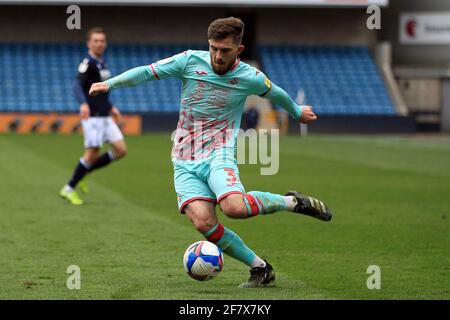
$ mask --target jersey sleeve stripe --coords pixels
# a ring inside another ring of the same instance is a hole
[[[265,92],[263,94],[259,95],[259,97],[263,97],[263,98],[267,96],[268,96],[271,91],[272,87],[271,83],[270,86],[270,88]]]
[[[161,80],[160,79],[155,70],[152,63],[151,65],[150,63],[150,66],[154,75],[157,80]]]

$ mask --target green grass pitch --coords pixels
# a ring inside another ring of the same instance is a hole
[[[231,220],[218,211],[221,221],[240,235],[249,246],[273,264],[278,278],[273,287],[247,290],[236,287],[248,278],[248,268],[225,255],[223,272],[210,282],[196,282],[185,274],[182,267],[182,255],[189,244],[203,238],[177,210],[170,156],[171,141],[169,133],[127,138],[130,153],[125,159],[95,173],[89,178],[90,192],[85,198],[86,205],[75,208],[58,197],[59,190],[69,177],[82,151],[81,136],[31,135],[0,135],[0,299],[450,299],[450,138],[319,136],[281,138],[279,174],[272,176],[261,176],[257,165],[240,166],[242,180],[247,190],[258,190],[282,193],[294,188],[323,200],[333,209],[334,219],[328,223],[304,216],[286,212],[244,220]],[[81,270],[81,290],[68,290],[66,268],[77,264]],[[381,268],[381,289],[368,290],[366,283],[370,264]]]

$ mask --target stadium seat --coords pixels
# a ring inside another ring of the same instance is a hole
[[[262,46],[260,50],[263,70],[272,81],[283,88],[295,99],[299,92],[303,92],[303,103],[314,106],[316,113],[323,114],[338,115],[342,114],[353,115],[364,115],[368,114],[387,115],[395,114],[395,108],[389,96],[386,88],[368,48],[347,46],[343,47],[325,46]]]
[[[41,112],[77,112],[79,107],[73,95],[72,85],[76,75],[78,66],[86,52],[85,44],[41,44],[1,43],[0,48],[0,70],[9,77],[0,79],[0,111]],[[120,94],[112,91],[112,101],[124,112],[141,112],[154,111],[171,112],[179,110],[180,91],[181,85],[175,78],[167,81],[157,81],[149,85],[123,89]],[[197,45],[188,44],[184,45],[145,45],[111,44],[106,53],[106,59],[113,75],[134,67],[147,64],[183,51],[189,48],[206,49]]]

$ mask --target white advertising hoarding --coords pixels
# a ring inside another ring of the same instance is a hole
[[[450,12],[428,12],[426,13],[402,13],[400,16],[399,30],[400,44],[443,44],[450,45]]]

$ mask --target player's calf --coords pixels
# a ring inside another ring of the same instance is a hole
[[[91,172],[98,169],[102,168],[110,164],[111,162],[116,161],[122,158],[126,155],[126,147],[122,147],[124,148],[117,148],[119,149],[114,148],[113,150],[109,150],[98,157],[98,158],[91,166],[89,171]]]
[[[243,195],[243,199],[246,206],[247,210],[248,217],[252,217],[258,215],[272,214],[273,213],[283,211],[292,211],[297,203],[295,198],[290,196],[283,196],[278,194],[274,194],[269,192],[252,191]]]
[[[232,194],[221,200],[219,204],[221,209],[228,217],[238,219],[243,219],[255,216],[261,214],[269,214],[280,211],[292,211],[297,203],[294,197],[289,197],[267,192],[253,191],[243,194]]]

